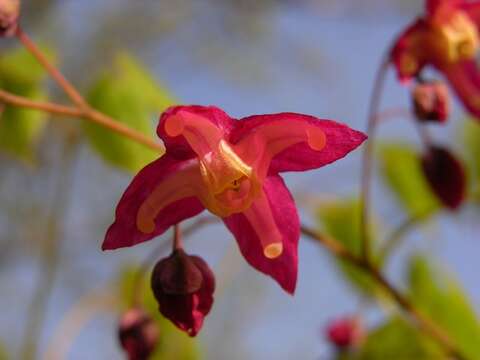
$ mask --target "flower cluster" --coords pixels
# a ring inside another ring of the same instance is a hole
[[[432,66],[445,76],[469,112],[476,117],[480,118],[480,73],[476,63],[476,58],[479,48],[480,2],[474,2],[463,0],[426,0],[426,10],[425,15],[419,18],[409,25],[396,41],[391,51],[391,60],[397,71],[399,79],[404,82],[416,77],[421,79],[422,71],[426,66]]]
[[[236,240],[242,254],[250,265],[275,279],[288,293],[294,293],[297,276],[297,248],[300,235],[300,224],[294,200],[278,173],[289,171],[303,171],[318,168],[344,157],[366,139],[365,135],[336,122],[296,113],[285,113],[251,116],[236,121],[214,106],[175,106],[165,111],[160,118],[157,133],[166,145],[166,154],[140,171],[129,186],[117,206],[115,222],[108,229],[102,249],[114,249],[136,245],[160,235],[173,225],[207,210],[221,218]],[[178,250],[157,265],[152,278],[152,285],[162,313],[191,335],[196,334],[211,306],[214,287],[213,275],[201,258],[191,257]]]

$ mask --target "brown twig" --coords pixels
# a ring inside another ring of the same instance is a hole
[[[47,58],[43,53],[23,30],[19,25],[16,31],[16,35],[19,40],[24,46],[36,59],[48,72],[57,83],[65,92],[73,102],[75,104],[80,108],[88,107],[85,100],[83,98],[73,85],[69,82],[57,68],[51,64]]]
[[[442,347],[448,355],[458,359],[466,359],[455,346],[447,334],[436,324],[417,309],[412,302],[390,283],[378,269],[376,266],[361,256],[357,256],[337,241],[331,238],[306,227],[302,226],[301,231],[303,234],[320,243],[333,254],[338,257],[347,261],[356,266],[370,276],[395,302],[402,309],[417,323],[419,327]]]
[[[52,65],[43,53],[22,29],[18,27],[16,35],[19,40],[25,47],[47,71],[56,82],[64,91],[76,106],[75,108],[66,107],[61,105],[55,104],[35,102],[4,92],[1,98],[5,103],[40,110],[59,115],[69,115],[91,121],[107,128],[121,135],[129,138],[155,150],[161,152],[165,151],[163,145],[157,142],[151,138],[129,127],[107,115],[92,108],[80,94],[76,89],[55,66]]]

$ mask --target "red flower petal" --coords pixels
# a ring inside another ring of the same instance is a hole
[[[398,38],[395,42],[390,54],[391,60],[397,71],[398,78],[402,81],[407,81],[418,74],[427,63],[430,57],[431,57],[437,52],[432,49],[429,49],[429,45],[433,43],[428,39],[431,35],[430,27],[424,19],[419,19],[409,26]]]
[[[285,171],[304,171],[321,167],[337,160],[345,156],[366,140],[366,136],[362,133],[349,128],[348,126],[329,120],[323,120],[312,116],[294,113],[277,113],[279,114],[256,115],[241,119],[240,121],[234,123],[234,127],[230,134],[229,142],[235,144],[259,132],[264,128],[275,126],[280,121],[284,131],[277,131],[278,140],[288,139],[291,133],[295,132],[297,127],[303,130],[307,126],[319,129],[319,132],[324,134],[324,148],[318,151],[314,149],[308,143],[306,138],[302,141],[288,147],[273,157],[270,166],[269,172],[273,174]]]
[[[102,246],[102,250],[110,250],[119,248],[132,246],[151,239],[165,232],[170,226],[183,220],[194,216],[203,211],[204,207],[196,197],[181,198],[171,203],[159,211],[155,218],[154,223],[155,227],[153,231],[149,233],[142,232],[138,229],[137,222],[137,215],[141,206],[163,180],[176,180],[171,177],[178,177],[181,181],[184,175],[181,170],[184,168],[187,161],[178,161],[167,154],[143,168],[135,177],[125,192],[117,206],[115,222],[109,227]]]
[[[257,234],[245,215],[241,213],[232,215],[224,219],[226,225],[235,237],[242,253],[245,258],[251,266],[275,279],[283,289],[292,294],[294,293],[296,285],[298,262],[297,250],[300,233],[300,227],[299,220],[295,204],[291,195],[280,176],[276,175],[266,177],[263,189],[269,201],[274,219],[279,231],[283,236],[283,251],[281,255],[273,259],[265,257],[262,243]]]
[[[165,129],[165,121],[179,112],[184,111],[197,115],[211,122],[220,129],[221,132],[226,135],[232,127],[233,120],[222,110],[214,106],[209,106],[192,105],[188,106],[177,106],[171,107],[162,113],[157,128],[157,134],[164,142],[168,154],[180,159],[187,159],[195,157],[197,154],[192,149],[183,135],[172,137],[168,135]]]
[[[479,28],[480,24],[480,2],[476,1],[477,2],[464,2],[460,5],[460,9],[461,9],[467,13],[472,20]]]
[[[444,8],[453,9],[458,6],[465,1],[463,0],[426,0],[426,10],[428,15],[434,15],[438,10],[442,10],[443,11],[442,7]]]
[[[467,110],[478,118],[480,118],[480,74],[479,69],[474,60],[468,60],[444,66],[440,68],[440,69],[448,79],[451,85],[460,99],[463,103]]]

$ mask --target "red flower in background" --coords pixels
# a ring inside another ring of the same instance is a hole
[[[14,35],[17,28],[20,9],[20,0],[0,0],[0,36],[9,37]]]
[[[445,76],[469,112],[480,119],[480,73],[475,60],[476,55],[479,48],[480,2],[471,2],[463,0],[426,0],[426,14],[418,19],[405,30],[397,40],[391,52],[391,60],[396,68],[400,80],[405,81],[419,75],[424,67],[431,65]]]
[[[153,319],[142,310],[138,308],[131,308],[123,314],[120,320],[118,333],[120,344],[127,354],[129,360],[145,360],[149,358],[157,345],[159,336],[159,330]]]
[[[467,186],[466,176],[464,168],[461,162],[449,151],[444,148],[435,146],[427,149],[426,153],[421,157],[422,169],[431,188],[441,202],[447,207],[453,210],[457,209],[463,202],[466,196]]]
[[[163,233],[171,226],[202,212],[205,208],[222,219],[237,241],[243,255],[254,268],[273,277],[289,294],[294,292],[297,275],[297,247],[300,234],[299,220],[295,204],[279,173],[289,171],[304,171],[321,167],[345,156],[365,140],[365,135],[333,121],[318,119],[312,116],[293,113],[285,113],[251,116],[237,121],[216,107],[193,106],[175,106],[162,113],[156,132],[166,145],[166,154],[140,171],[126,190],[117,207],[115,221],[108,230],[102,249],[113,249],[131,246],[151,239]]]
[[[338,349],[343,350],[352,348],[357,346],[361,343],[365,336],[365,331],[362,323],[359,317],[343,317],[335,320],[329,323],[326,330],[327,339]]]

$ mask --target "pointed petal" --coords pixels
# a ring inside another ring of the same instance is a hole
[[[438,12],[450,12],[456,8],[464,2],[464,0],[426,0],[426,11],[428,16],[434,16],[438,14]]]
[[[474,60],[468,60],[444,66],[440,68],[449,81],[454,90],[469,112],[478,118],[480,118],[480,71]]]
[[[300,230],[299,220],[296,207],[293,198],[279,175],[266,177],[263,189],[270,205],[271,214],[279,232],[282,236],[283,250],[280,256],[273,258],[267,258],[264,254],[264,249],[262,245],[262,241],[247,217],[242,213],[232,215],[224,219],[226,225],[235,237],[242,253],[245,258],[251,266],[275,279],[283,289],[292,294],[294,293],[297,279],[298,257],[297,253]],[[264,239],[263,244],[267,239]]]
[[[460,6],[460,8],[467,13],[472,20],[477,26],[477,29],[480,25],[480,2],[476,1],[477,2],[463,3]]]
[[[280,114],[257,115],[245,118],[237,122],[230,135],[230,142],[246,148],[255,149],[258,158],[259,146],[253,146],[260,136],[266,144],[265,152],[272,152],[272,157],[269,172],[274,173],[285,171],[303,171],[320,167],[335,161],[345,156],[361,144],[367,138],[364,134],[349,128],[345,125],[329,120],[322,120],[312,116],[294,113],[278,113]]]
[[[185,112],[196,115],[203,120],[209,122],[218,129],[221,135],[227,135],[231,128],[233,121],[224,111],[216,107],[212,106],[188,105],[190,106],[175,106],[168,109],[161,115],[157,129],[157,134],[164,142],[167,153],[178,159],[186,159],[194,157],[197,155],[192,148],[183,135],[175,136],[170,136],[165,129],[166,122],[169,118],[173,117],[181,112]]]
[[[117,207],[115,221],[108,230],[102,247],[103,251],[132,246],[151,239],[165,232],[170,226],[200,213],[204,208],[200,202],[189,188],[185,188],[186,181],[191,175],[191,161],[178,161],[167,154],[143,168],[135,177],[123,195]],[[141,231],[139,227],[139,220],[147,224],[150,219],[152,227],[151,231]],[[165,191],[169,197],[162,196]],[[156,207],[165,204],[161,209]],[[139,217],[140,211],[144,214]],[[167,185],[163,189],[162,185]]]
[[[432,35],[428,23],[423,19],[419,19],[410,25],[396,40],[390,54],[391,61],[396,69],[399,80],[405,82],[409,80],[413,77],[419,74],[422,69],[431,59],[432,55],[436,53],[436,51],[430,48],[435,42],[430,39]]]

